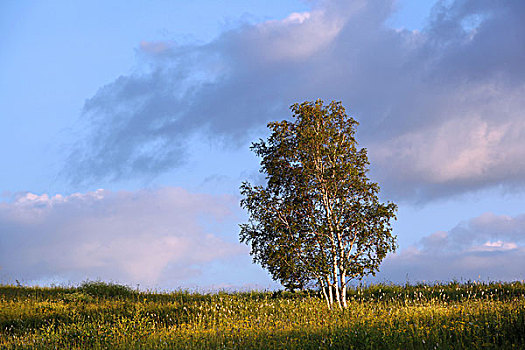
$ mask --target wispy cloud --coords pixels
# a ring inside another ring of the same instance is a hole
[[[523,186],[525,177],[525,118],[525,65],[525,28],[522,20],[525,15],[525,3],[518,1],[507,2],[464,0],[437,3],[425,29],[420,32],[388,28],[385,23],[393,10],[393,0],[359,1],[319,1],[309,13],[293,14],[287,19],[243,26],[227,31],[208,44],[177,46],[172,43],[141,43],[141,65],[135,74],[120,77],[97,92],[84,106],[83,115],[90,133],[72,152],[67,163],[68,174],[73,180],[153,176],[184,163],[188,139],[198,134],[229,144],[244,144],[251,131],[264,126],[270,120],[283,119],[290,115],[286,108],[294,102],[318,98],[342,100],[361,123],[359,137],[370,152],[375,176],[392,198],[419,201],[500,185]]]
[[[525,272],[523,268],[525,264],[525,214],[513,217],[486,213],[461,224],[449,231],[438,231],[421,239],[416,245],[409,247],[386,259],[378,279],[404,283],[408,277],[410,282],[423,281],[448,281],[452,279],[475,280],[521,280],[525,279]]]
[[[11,280],[18,279],[28,283],[45,281],[66,282],[74,283],[88,279],[97,279],[118,281],[122,283],[139,283],[144,286],[156,286],[158,282],[169,283],[174,288],[187,285],[196,278],[201,278],[212,263],[227,261],[246,254],[246,249],[239,244],[224,237],[220,231],[221,225],[236,219],[232,207],[237,205],[233,198],[190,193],[180,188],[163,188],[156,190],[145,190],[134,192],[112,192],[104,190],[66,196],[37,195],[30,193],[20,195],[12,201],[0,203],[0,275]]]

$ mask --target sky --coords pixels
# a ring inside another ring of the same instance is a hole
[[[290,118],[290,104],[317,99],[342,101],[348,113],[360,122],[357,133],[360,146],[368,149],[371,179],[381,185],[381,199],[393,201],[400,207],[393,227],[400,247],[386,258],[373,282],[409,283],[459,280],[508,281],[525,279],[525,44],[525,2],[486,0],[331,0],[119,1],[5,1],[0,7],[0,283],[20,282],[28,285],[77,284],[87,280],[103,280],[142,288],[166,290],[269,289],[279,287],[262,268],[252,263],[248,246],[238,243],[239,224],[247,221],[247,214],[239,206],[241,181],[260,182],[259,161],[249,150],[250,143],[268,135],[266,123]]]

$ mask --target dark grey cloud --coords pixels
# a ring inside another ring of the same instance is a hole
[[[220,264],[235,262],[237,258],[247,256],[247,249],[236,242],[226,238],[222,231],[231,220],[237,221],[233,209],[238,205],[233,198],[190,193],[180,188],[163,188],[156,190],[144,190],[133,192],[112,192],[104,190],[61,196],[36,195],[31,193],[21,195],[10,202],[0,202],[0,275],[2,282],[12,282],[16,279],[30,284],[67,283],[77,283],[87,279],[113,281],[153,288],[160,284],[174,288],[191,285],[198,281],[201,288],[208,283],[222,283],[233,279],[221,270]],[[213,274],[221,276],[214,280]],[[211,266],[214,272],[210,277]]]
[[[525,272],[523,268],[525,264],[525,214],[512,217],[504,215],[496,215],[492,213],[487,213],[462,223],[449,231],[439,231],[424,237],[415,245],[404,249],[395,255],[390,256],[386,259],[376,280],[381,282],[386,280],[401,283],[405,282],[407,278],[412,282],[423,281],[450,281],[454,279],[473,280],[505,280],[509,281],[525,279]]]
[[[341,100],[360,122],[359,135],[363,145],[369,148],[374,178],[380,181],[390,197],[401,200],[424,200],[500,185],[523,186],[525,177],[525,99],[525,23],[525,4],[521,1],[458,0],[437,3],[426,27],[422,32],[388,28],[385,23],[394,9],[392,0],[319,1],[309,13],[296,13],[283,20],[243,26],[227,31],[208,44],[181,46],[170,43],[143,43],[138,51],[143,63],[136,73],[121,77],[101,89],[85,104],[83,114],[90,135],[71,152],[66,170],[72,179],[121,178],[151,176],[181,165],[184,161],[189,138],[197,135],[231,146],[244,145],[256,130],[272,120],[287,118],[289,104],[318,98]]]

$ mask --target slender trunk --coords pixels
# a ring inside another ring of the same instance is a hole
[[[332,289],[333,289],[329,281],[327,281],[328,283],[327,287],[329,291],[329,302],[330,306],[333,306],[333,293]]]
[[[324,298],[327,303],[328,308],[331,309],[331,308],[330,300],[328,295],[327,288],[330,286],[325,286],[325,284],[321,278],[319,281]]]
[[[336,298],[338,305],[340,309],[342,308],[340,292],[339,287],[338,271],[337,267],[336,258],[334,255],[333,267],[332,265],[333,272],[332,270],[335,292],[336,292]]]
[[[340,268],[339,271],[339,277],[340,285],[338,286],[340,290],[340,293],[341,303],[344,309],[345,308],[347,307],[346,294],[346,270]]]
[[[325,299],[327,303],[328,308],[331,309],[331,306],[328,294],[327,293],[327,288],[329,288],[328,286],[326,287],[322,287],[323,294]]]
[[[343,306],[346,309],[348,307],[346,297],[347,292],[346,287],[346,280],[345,273],[344,271],[341,277],[342,298]]]

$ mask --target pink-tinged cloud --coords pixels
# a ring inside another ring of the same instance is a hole
[[[48,281],[77,283],[87,279],[98,279],[145,286],[155,286],[169,281],[172,288],[188,285],[188,281],[194,281],[205,272],[209,265],[218,262],[226,262],[246,254],[247,249],[236,242],[235,234],[226,235],[220,231],[237,219],[234,210],[238,205],[234,198],[191,193],[181,188],[163,188],[154,190],[110,192],[105,190],[61,196],[36,195],[31,193],[20,195],[12,201],[0,203],[0,276],[11,281],[16,279],[29,283]]]
[[[386,259],[376,281],[391,281],[403,284],[407,279],[411,282],[428,281],[475,280],[504,280],[508,281],[525,280],[525,214],[512,217],[490,213],[486,213],[466,222],[461,223],[449,231],[439,231],[424,237],[416,244],[406,248]]]

